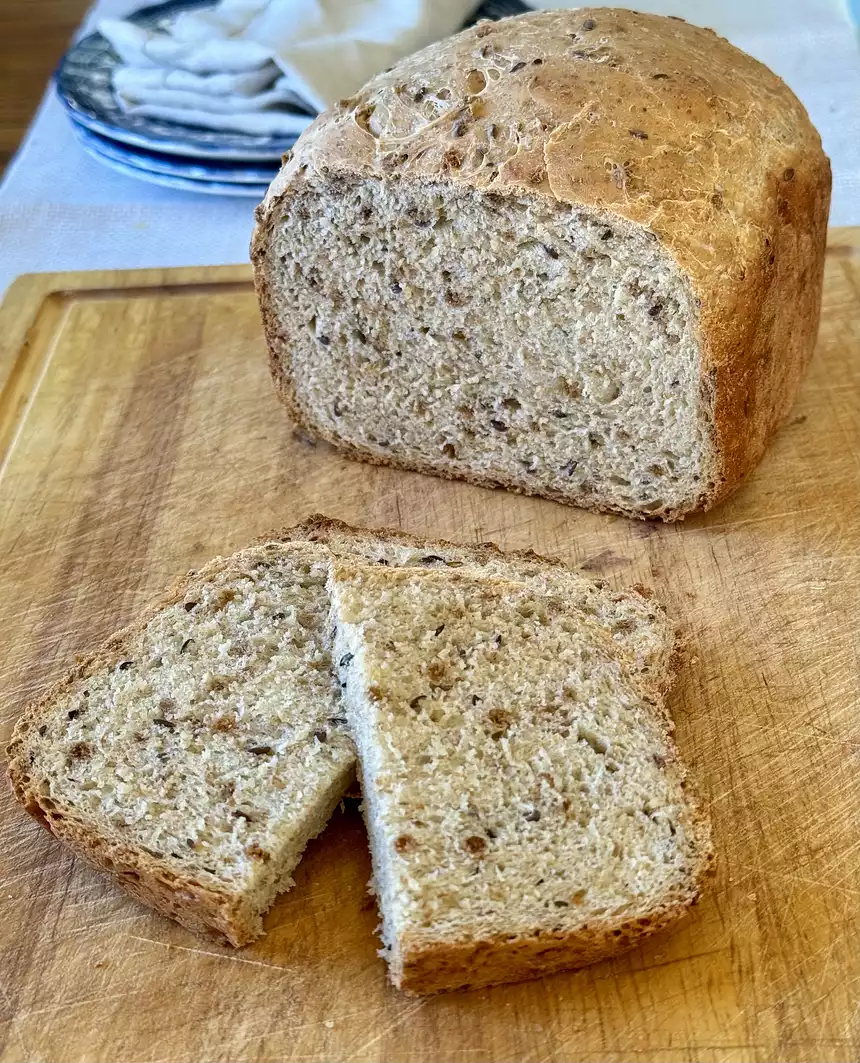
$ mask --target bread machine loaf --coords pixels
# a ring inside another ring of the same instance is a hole
[[[712,32],[677,20],[605,7],[535,13],[478,25],[407,58],[319,117],[301,137],[259,208],[252,252],[272,372],[280,396],[295,420],[356,458],[545,496],[587,508],[671,520],[713,505],[740,485],[789,411],[814,346],[820,303],[830,184],[829,161],[802,105],[777,75]]]

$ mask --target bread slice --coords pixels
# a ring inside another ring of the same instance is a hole
[[[107,870],[134,896],[190,928],[241,946],[262,932],[261,916],[278,892],[292,885],[290,875],[308,841],[321,831],[354,776],[354,750],[339,721],[339,692],[332,672],[326,628],[329,606],[326,590],[329,551],[313,543],[268,544],[211,563],[182,582],[139,622],[116,635],[27,711],[16,727],[9,750],[11,778],[18,800],[52,832],[96,866]]]
[[[711,859],[709,824],[690,795],[657,698],[639,679],[632,657],[565,597],[501,578],[375,567],[343,560],[334,562],[330,587],[337,630],[334,647],[345,689],[347,719],[357,746],[384,941],[392,982],[406,991],[421,994],[521,979],[590,963],[622,951],[679,918],[696,899]]]
[[[644,678],[665,691],[671,684],[680,650],[677,633],[664,608],[647,587],[640,586],[616,592],[604,580],[594,580],[555,559],[545,558],[532,551],[503,552],[492,543],[469,545],[419,538],[391,529],[369,531],[317,514],[277,534],[279,541],[307,540],[323,544],[337,557],[356,556],[387,566],[428,569],[475,575],[489,575],[527,582],[538,590],[563,594],[572,605],[597,621],[616,641],[630,652]]]
[[[273,379],[290,416],[352,457],[544,496],[589,508],[670,520],[715,504],[741,484],[790,410],[816,341],[831,179],[828,158],[802,104],[775,74],[713,33],[673,18],[597,7],[537,12],[474,27],[408,57],[318,118],[300,138],[259,209],[252,251]]]
[[[130,893],[186,926],[241,946],[262,932],[261,917],[278,892],[288,888],[307,841],[318,833],[354,779],[354,748],[344,728],[338,688],[331,669],[326,576],[331,555],[363,558],[381,564],[511,576],[560,593],[634,653],[643,681],[663,689],[671,682],[675,649],[674,630],[661,606],[637,591],[618,593],[532,553],[504,554],[491,545],[469,547],[356,528],[317,515],[228,559],[217,559],[179,584],[135,625],[119,633],[23,714],[9,748],[11,778],[18,798],[47,828],[95,865],[110,871]]]

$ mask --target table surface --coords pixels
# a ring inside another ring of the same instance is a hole
[[[176,574],[317,510],[346,521],[463,541],[489,540],[557,555],[621,586],[640,581],[652,585],[690,638],[691,650],[670,700],[679,746],[713,814],[718,871],[689,919],[624,956],[582,971],[495,989],[413,1001],[389,987],[378,955],[365,834],[355,807],[335,816],[296,871],[296,887],[275,903],[262,940],[240,951],[205,942],[135,903],[38,828],[0,787],[0,1062],[31,1060],[273,1060],[522,1061],[847,1061],[860,1059],[859,747],[860,603],[860,262],[858,232],[831,234],[819,345],[793,414],[742,491],[711,512],[672,526],[591,514],[554,503],[350,461],[292,428],[272,393],[249,267],[26,277],[6,296],[0,326],[0,744],[26,701],[97,640],[133,616]]]

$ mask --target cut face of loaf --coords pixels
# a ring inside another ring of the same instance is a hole
[[[275,240],[274,255],[285,257],[278,298],[284,331],[290,338],[288,374],[296,405],[316,430],[381,460],[397,459],[427,471],[463,476],[591,505],[664,515],[714,486],[715,462],[704,393],[699,390],[700,365],[692,294],[671,259],[642,232],[626,231],[601,213],[551,205],[533,196],[489,196],[446,184],[322,181],[288,201]]]
[[[337,718],[339,698],[326,639],[328,553],[323,546],[274,544],[210,563],[137,626],[121,633],[28,711],[17,726],[10,750],[10,774],[18,798],[55,834],[96,865],[111,872],[133,895],[193,930],[213,934],[238,946],[262,933],[261,917],[278,893],[292,885],[291,874],[308,840],[321,831],[354,775],[354,751]]]
[[[410,992],[425,993],[511,981],[587,964],[626,949],[680,916],[695,901],[710,858],[709,827],[690,796],[658,702],[638,682],[632,659],[597,625],[562,599],[505,580],[382,568],[335,561],[331,589],[348,722],[357,746],[385,947],[393,983]]]
[[[791,407],[817,331],[830,181],[828,160],[801,104],[771,72],[718,37],[678,20],[600,8],[536,13],[476,27],[411,56],[318,119],[300,139],[260,209],[252,251],[275,385],[294,418],[353,456],[635,516],[671,519],[713,504],[740,484]]]

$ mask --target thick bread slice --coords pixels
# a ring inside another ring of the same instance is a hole
[[[363,565],[345,560],[334,562],[330,589],[337,628],[335,651],[345,688],[347,720],[357,746],[386,952],[394,985],[421,994],[521,979],[586,964],[622,951],[681,916],[696,899],[711,858],[709,823],[690,796],[663,714],[652,693],[638,681],[634,660],[595,623],[562,598],[507,580]]]
[[[263,546],[215,561],[188,577],[138,623],[120,632],[24,713],[11,741],[9,774],[17,797],[46,827],[92,863],[108,871],[134,896],[195,931],[211,933],[237,946],[262,933],[261,916],[278,893],[293,884],[290,875],[308,841],[321,831],[354,775],[354,751],[337,718],[339,693],[332,673],[326,628],[329,605],[325,588],[328,552],[322,545],[299,543]]]
[[[713,505],[738,487],[790,410],[814,346],[819,316],[831,179],[829,162],[803,105],[774,73],[712,32],[673,18],[599,7],[537,12],[474,27],[411,55],[315,120],[287,157],[258,212],[252,255],[274,383],[292,417],[354,458],[540,495],[593,509],[671,520]]]
[[[392,529],[372,530],[362,529],[316,514],[295,526],[281,531],[277,537],[280,541],[307,540],[325,544],[333,554],[340,557],[353,555],[389,566],[437,569],[473,575],[494,575],[519,581],[526,581],[537,589],[564,595],[571,604],[596,620],[634,656],[637,666],[650,681],[665,689],[671,684],[680,651],[675,629],[660,602],[644,586],[615,592],[604,580],[593,580],[557,560],[543,557],[532,551],[503,552],[492,543],[470,545],[418,538]]]

